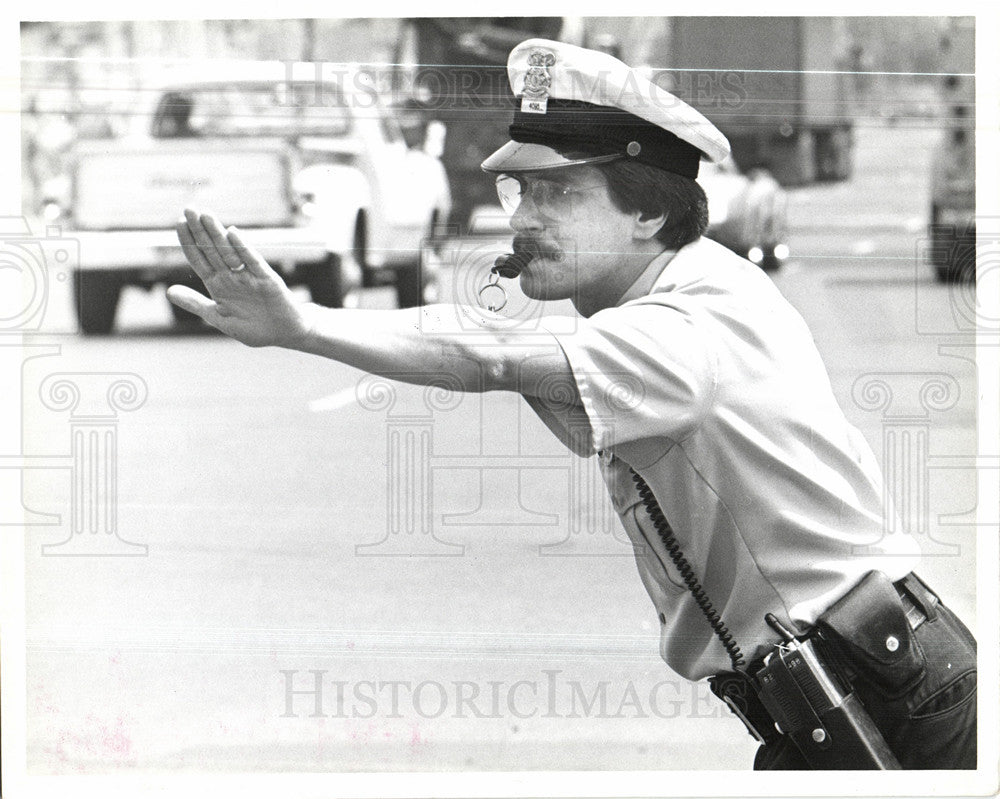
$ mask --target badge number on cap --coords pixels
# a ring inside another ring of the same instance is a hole
[[[529,68],[526,72],[521,107],[522,113],[529,113],[546,114],[548,94],[552,79],[547,69],[555,64],[555,56],[550,52],[539,50],[534,50],[529,54],[528,61]]]

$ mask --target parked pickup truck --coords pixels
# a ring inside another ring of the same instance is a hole
[[[432,277],[423,266],[422,252],[450,211],[450,194],[441,161],[404,141],[397,119],[380,101],[363,69],[320,69],[314,64],[255,63],[216,67],[214,76],[174,82],[158,91],[145,119],[151,123],[145,132],[115,140],[80,141],[71,152],[68,187],[50,205],[47,214],[79,241],[80,263],[72,278],[80,328],[85,335],[111,332],[121,291],[126,287],[178,283],[201,287],[181,251],[172,227],[186,205],[212,211],[228,225],[235,225],[291,285],[305,285],[316,303],[339,308],[349,292],[361,286],[394,282],[400,307],[422,304],[433,289]],[[174,308],[176,318],[185,319],[186,312]]]

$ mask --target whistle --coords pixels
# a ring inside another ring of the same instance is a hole
[[[534,256],[532,252],[520,250],[514,253],[502,255],[496,258],[494,265],[490,271],[504,278],[516,278]]]

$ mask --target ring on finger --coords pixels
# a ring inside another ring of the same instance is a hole
[[[238,272],[243,271],[246,267],[246,263],[241,263],[235,267],[229,267],[231,272]]]

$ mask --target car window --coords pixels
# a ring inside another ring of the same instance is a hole
[[[345,136],[351,131],[351,118],[342,94],[335,86],[327,84],[317,85],[309,83],[289,85],[277,82],[272,84],[224,84],[169,91],[162,97],[154,117],[152,135],[159,138],[205,136]]]
[[[387,142],[392,143],[403,141],[403,135],[397,119],[389,113],[381,112],[379,115],[380,126],[384,137]]]

